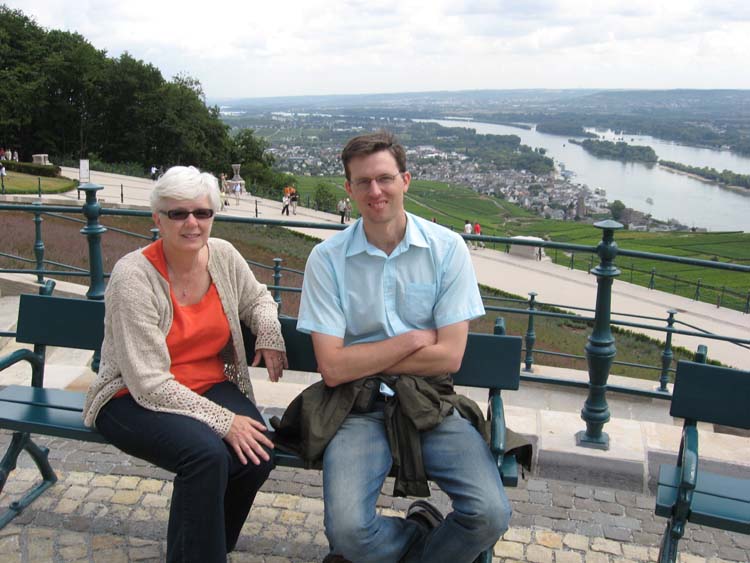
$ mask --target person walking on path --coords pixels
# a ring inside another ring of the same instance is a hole
[[[473,230],[473,234],[480,236],[481,236],[482,232],[481,231],[481,226],[478,221],[474,223]],[[485,245],[483,241],[479,240],[478,242],[477,240],[477,245],[482,248],[485,248]]]
[[[467,342],[469,321],[485,314],[469,252],[459,235],[404,211],[404,196],[410,184],[405,151],[390,133],[381,132],[352,138],[342,152],[347,193],[356,202],[362,216],[353,225],[312,249],[305,271],[297,329],[312,334],[314,351],[323,380],[302,392],[301,406],[312,407],[316,394],[325,399],[318,410],[311,408],[299,424],[327,444],[323,455],[324,523],[332,553],[324,561],[468,563],[495,543],[508,526],[511,511],[492,454],[476,426],[483,415],[474,402],[453,392],[451,373],[459,369]],[[453,510],[445,519],[436,507],[421,499],[411,504],[405,519],[377,514],[376,503],[382,485],[391,467],[395,450],[402,461],[396,466],[415,468],[397,476],[394,494],[428,496],[427,478],[437,483],[452,498]],[[278,431],[299,412],[292,404]]]
[[[299,195],[295,188],[290,195],[290,203],[292,211],[293,214],[296,215],[296,211],[298,202],[299,200]]]
[[[349,222],[351,220],[351,216],[352,210],[353,209],[352,204],[350,200],[350,198],[346,198],[345,217],[345,222]]]
[[[467,219],[466,221],[465,219],[464,229],[464,233],[470,235],[471,235],[473,230],[471,222]],[[474,247],[473,243],[469,239],[465,239],[466,244],[469,249],[473,249]]]
[[[282,208],[281,213],[283,216],[285,213],[288,217],[289,215],[290,199],[290,195],[284,194],[282,198]]]
[[[287,363],[276,303],[266,287],[257,281],[241,254],[228,242],[210,237],[214,214],[221,205],[217,179],[192,167],[175,166],[159,179],[151,192],[152,217],[162,238],[121,258],[115,265],[105,293],[106,314],[100,368],[88,391],[83,411],[85,424],[96,427],[108,441],[123,451],[175,474],[167,534],[167,561],[172,562],[222,562],[233,551],[256,494],[273,467],[270,453],[274,446],[266,434],[266,427],[254,401],[245,348],[241,322],[255,335],[253,367],[263,362],[271,382],[280,380]]]
[[[340,220],[341,224],[345,224],[346,206],[346,202],[345,198],[343,198],[338,201],[337,206],[337,210],[340,215]]]

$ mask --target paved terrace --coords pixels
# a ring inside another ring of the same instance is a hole
[[[584,427],[579,415],[585,396],[581,391],[524,383],[521,390],[505,394],[508,426],[529,436],[536,446],[534,469],[518,487],[507,490],[515,508],[511,528],[495,549],[495,562],[584,563],[655,561],[665,520],[653,517],[654,501],[651,479],[659,463],[673,455],[679,444],[680,427],[668,414],[666,401],[608,396],[613,419],[605,427],[613,443],[609,452],[576,448],[573,434]],[[0,534],[0,561],[158,561],[164,558],[171,475],[107,446],[39,436],[38,442],[48,447],[60,480]],[[259,495],[232,560],[274,563],[320,561],[327,551],[322,522],[321,478],[318,472],[283,468],[275,470]],[[533,262],[485,249],[472,252],[481,283],[520,293],[534,288],[545,301],[569,303],[582,293],[583,307],[593,305],[593,277],[546,263]],[[689,525],[681,547],[683,563],[750,561],[750,537]],[[629,310],[618,304],[620,291],[631,309],[642,313],[645,300],[661,313],[671,306],[697,314],[697,318],[719,322],[725,335],[729,329],[746,336],[750,323],[747,316],[708,306],[704,313],[691,301],[647,289],[641,297],[629,293],[630,284],[615,282],[615,309]],[[701,427],[701,459],[729,473],[749,472],[750,444],[747,438],[715,433],[710,426]],[[85,366],[89,355],[67,350],[49,350],[46,384],[60,388],[85,389],[93,374]],[[261,371],[252,374],[259,405],[266,414],[279,414],[296,393],[318,377],[310,374],[288,373],[282,384],[267,383]],[[12,327],[17,306],[16,292],[32,276],[17,276],[0,286],[0,327]],[[38,478],[30,460],[22,455],[19,469],[12,474],[0,498],[3,508]],[[94,174],[94,181],[108,186],[102,195],[106,204],[119,199],[120,176]],[[146,205],[150,180],[135,180],[125,188],[126,200],[132,190],[132,205]],[[382,495],[378,506],[386,513],[403,514],[410,501]],[[29,374],[20,366],[1,373],[0,384],[28,383]],[[546,375],[586,379],[585,373],[538,366],[534,369]],[[281,204],[258,199],[261,217],[278,218]],[[254,199],[230,206],[232,214],[254,216]],[[735,348],[726,349],[727,363],[747,367],[750,363]],[[82,295],[86,288],[59,282],[56,294]],[[337,219],[298,207],[299,220]],[[447,498],[436,490],[432,500],[447,512]],[[0,448],[6,447],[11,434],[0,430]],[[9,353],[18,344],[8,341],[0,354]],[[710,356],[716,357],[717,344],[708,342]],[[61,197],[72,202],[76,192]],[[509,273],[523,267],[522,276]],[[332,231],[317,231],[328,237]],[[611,382],[622,383],[616,375]]]

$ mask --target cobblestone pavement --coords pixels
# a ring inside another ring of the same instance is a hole
[[[118,562],[163,560],[172,475],[124,454],[109,446],[39,436],[37,442],[50,448],[50,457],[60,480],[0,533],[0,562]],[[510,529],[496,546],[494,562],[573,563],[655,562],[665,521],[654,516],[654,496],[561,481],[532,478],[507,491],[515,510]],[[323,529],[322,481],[319,472],[281,468],[274,471],[257,498],[230,562],[284,563],[321,561],[328,549]],[[750,561],[750,537],[689,525],[681,547],[683,563]],[[5,507],[39,478],[31,460],[23,455],[0,497],[0,506]],[[383,495],[377,503],[384,514],[402,515],[411,500]],[[445,512],[449,505],[447,497],[436,489],[431,500]],[[0,448],[5,449],[11,434],[3,430],[0,434]]]

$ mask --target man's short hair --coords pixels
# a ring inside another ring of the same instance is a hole
[[[406,155],[405,150],[393,134],[384,130],[372,133],[358,136],[350,139],[340,155],[345,169],[346,180],[351,181],[349,164],[353,158],[368,156],[381,151],[387,151],[393,156],[396,161],[399,172],[406,172]]]

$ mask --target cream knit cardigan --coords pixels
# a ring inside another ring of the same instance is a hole
[[[100,409],[116,393],[126,387],[137,403],[151,410],[186,415],[204,422],[223,438],[234,420],[234,413],[178,383],[170,372],[171,359],[165,342],[173,321],[173,308],[167,282],[139,249],[126,255],[115,265],[105,293],[105,328],[99,372],[88,390],[83,413],[86,426],[93,426]],[[277,305],[265,285],[259,283],[238,251],[229,242],[211,238],[208,242],[209,252],[208,271],[216,287],[230,327],[230,342],[223,352],[225,359],[225,375],[247,396],[254,401],[240,324],[244,322],[257,337],[255,349],[285,350],[277,314]]]

